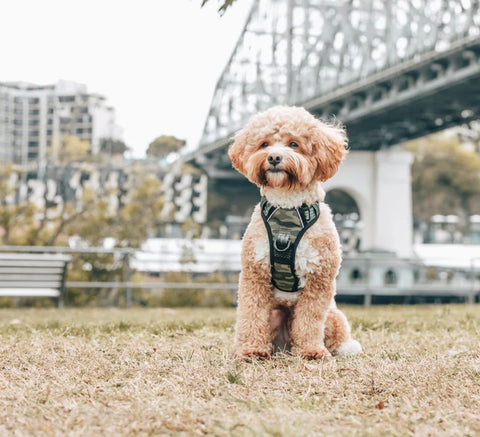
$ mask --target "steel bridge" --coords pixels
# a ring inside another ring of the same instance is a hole
[[[199,148],[185,158],[193,164],[202,168],[210,178],[235,178],[225,150],[233,134],[255,113],[277,104],[301,105],[322,119],[335,118],[346,125],[352,151],[376,153],[384,151],[403,142],[454,126],[480,119],[480,0],[255,0],[240,37],[215,89]]]
[[[375,150],[480,118],[480,0],[256,0],[233,52],[216,86],[196,157],[212,157],[214,151],[224,148],[232,134],[253,114],[276,104],[292,104],[303,106],[322,118],[335,117],[347,125],[352,150]],[[215,160],[217,168],[221,161]]]

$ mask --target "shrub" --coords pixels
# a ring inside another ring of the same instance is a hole
[[[189,289],[171,288],[159,289],[148,292],[143,292],[141,299],[142,303],[148,306],[179,307],[231,307],[234,303],[234,294],[232,290],[224,289],[199,289],[193,288]],[[233,279],[222,273],[214,273],[193,278],[192,274],[184,272],[172,272],[164,274],[161,282],[173,282],[186,283],[190,282],[201,283],[219,283],[236,282],[236,278]]]

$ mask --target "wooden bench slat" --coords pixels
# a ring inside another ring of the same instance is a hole
[[[63,274],[64,266],[54,267],[5,267],[0,265],[0,275],[5,273],[8,274],[25,274],[25,273],[29,274],[33,273],[48,274]]]
[[[60,285],[59,281],[34,281],[34,282],[23,280],[25,281],[0,281],[0,289],[19,288],[60,288]]]
[[[65,265],[65,261],[59,260],[44,260],[46,259],[38,260],[10,260],[4,259],[6,260],[0,260],[0,265],[8,267],[8,266],[15,267],[23,267],[27,268],[32,267],[62,267]]]
[[[9,273],[0,273],[0,287],[3,282],[8,281],[29,281],[33,283],[41,281],[56,281],[60,287],[63,275],[61,273],[53,274],[47,274],[37,273],[31,274],[28,271],[27,274]]]
[[[0,297],[60,297],[60,292],[58,289],[50,288],[0,288]]]
[[[0,260],[7,259],[5,260],[18,259],[31,259],[36,260],[40,259],[51,260],[57,260],[68,261],[71,259],[70,256],[59,254],[48,254],[26,253],[12,253],[0,252]]]

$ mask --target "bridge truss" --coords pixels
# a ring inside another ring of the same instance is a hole
[[[255,0],[239,40],[217,84],[205,125],[200,150],[210,153],[224,146],[227,139],[254,113],[276,104],[300,104],[321,117],[336,117],[346,124],[353,149],[376,149],[426,134],[459,123],[480,118],[480,12],[480,0]],[[412,110],[419,113],[412,121]]]

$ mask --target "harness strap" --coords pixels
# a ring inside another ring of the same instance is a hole
[[[270,251],[271,277],[271,281],[274,286],[280,290],[288,292],[295,292],[299,290],[299,278],[295,272],[295,260],[296,250],[299,243],[304,234],[318,219],[320,215],[320,209],[318,201],[311,205],[302,204],[299,208],[280,208],[273,205],[263,196],[260,205],[262,218],[266,227],[269,239]]]

